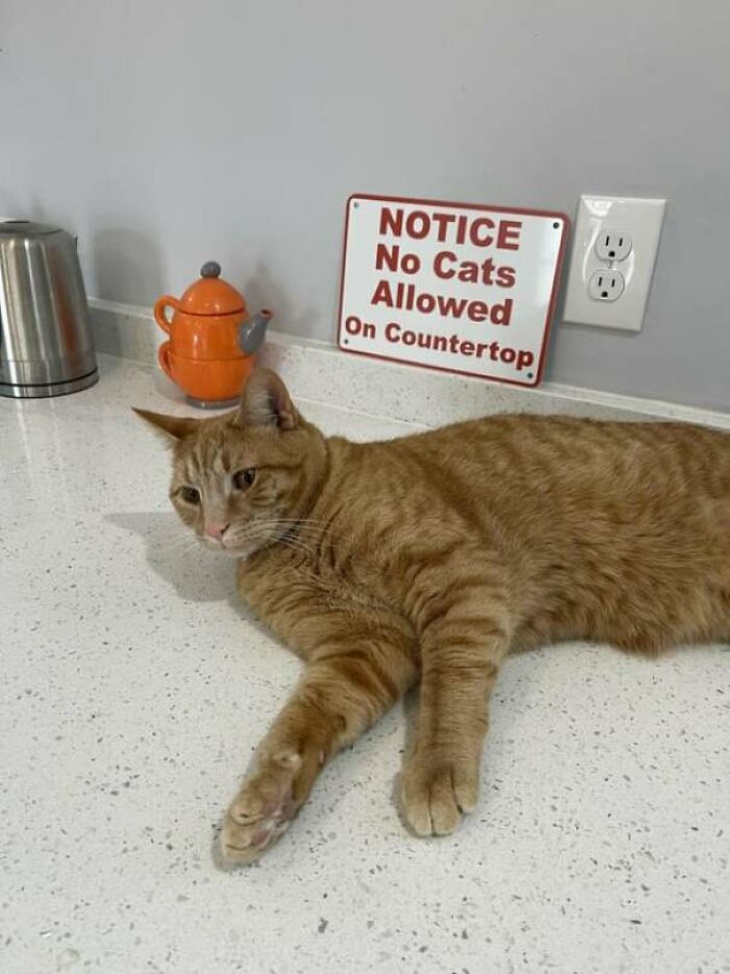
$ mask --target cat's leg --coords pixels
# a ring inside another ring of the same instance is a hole
[[[405,762],[402,781],[403,805],[408,822],[418,835],[449,834],[457,828],[463,813],[473,810],[477,803],[482,749],[487,728],[489,699],[501,662],[509,649],[511,628],[504,582],[498,565],[477,554],[470,555],[462,550],[451,558],[438,560],[432,570],[423,569],[410,596],[422,655],[422,679],[415,745]]]
[[[359,618],[357,612],[340,612],[328,607],[321,621],[330,634],[312,654],[297,688],[275,721],[259,748],[255,766],[227,813],[221,837],[223,858],[232,863],[249,863],[282,834],[305,801],[327,758],[354,741],[417,680],[418,671],[417,653],[412,633],[403,621],[395,625],[385,619]],[[307,617],[305,639],[314,638],[318,628],[315,624],[316,609],[313,605]],[[293,642],[302,644],[302,632],[288,634]]]

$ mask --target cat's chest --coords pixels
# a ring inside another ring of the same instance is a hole
[[[261,553],[249,561],[239,563],[238,580],[240,592],[253,609],[267,609],[295,593],[303,598],[307,597],[347,601],[371,601],[382,596],[381,585],[382,571],[376,562],[368,558],[367,554],[340,550],[330,545],[324,545],[312,551],[277,547]]]
[[[359,593],[375,595],[379,588],[378,583],[382,576],[382,565],[371,549],[350,537],[331,536],[325,540],[314,538],[299,539],[294,545],[279,544],[256,555],[250,561],[241,563],[239,582],[244,597],[253,600],[259,598],[262,590],[280,593],[292,586],[306,590],[346,594],[356,598]]]
[[[327,559],[308,557],[300,552],[274,550],[259,555],[250,561],[238,563],[238,585],[240,594],[255,614],[273,630],[291,649],[306,659],[320,645],[324,636],[341,624],[342,620],[367,619],[389,607],[374,583],[374,574],[360,566],[360,571],[353,571],[349,565],[339,566]]]

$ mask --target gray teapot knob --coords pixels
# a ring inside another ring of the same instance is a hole
[[[219,278],[221,271],[221,265],[214,261],[209,261],[204,263],[200,271],[201,277],[206,278]]]

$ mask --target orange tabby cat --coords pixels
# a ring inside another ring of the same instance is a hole
[[[506,653],[560,640],[590,639],[652,654],[674,644],[730,640],[730,434],[678,424],[628,424],[518,415],[479,420],[388,442],[360,444],[325,436],[298,413],[279,377],[261,369],[251,377],[237,413],[201,421],[139,413],[175,439],[171,499],[179,515],[207,547],[238,558],[238,585],[245,600],[307,664],[298,686],[262,742],[255,767],[228,811],[222,834],[222,851],[229,862],[250,862],[284,831],[307,797],[325,761],[355,739],[420,678],[421,692],[416,742],[403,770],[403,806],[409,823],[419,835],[451,833],[477,802],[481,754],[488,723],[488,700]]]

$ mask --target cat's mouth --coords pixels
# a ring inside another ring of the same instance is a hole
[[[262,546],[262,541],[255,541],[237,542],[233,538],[230,542],[225,539],[217,540],[204,536],[199,536],[198,539],[205,548],[210,551],[227,556],[234,559],[245,559],[249,557]]]
[[[196,532],[198,540],[207,550],[236,559],[246,559],[260,550],[278,542],[285,538],[294,521],[283,518],[271,518],[260,522],[252,521],[245,525],[234,525],[226,529],[221,533]]]

